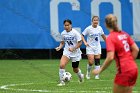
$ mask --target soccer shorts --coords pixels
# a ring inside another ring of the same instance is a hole
[[[89,46],[87,47],[86,48],[86,54],[92,54],[97,55],[101,54],[101,46],[99,46],[93,47]]]
[[[71,61],[74,62],[82,60],[81,59],[81,55],[77,55],[77,57],[70,57]]]
[[[64,49],[63,54],[64,55],[70,59],[72,60],[72,62],[80,61],[81,59],[81,52],[82,54],[81,50],[77,50],[76,52],[72,53],[71,52],[66,50],[67,49]]]
[[[116,74],[116,76],[114,82],[116,84],[124,86],[134,86],[136,82],[138,75],[138,69],[136,68],[137,69],[133,69],[129,71],[121,73]]]

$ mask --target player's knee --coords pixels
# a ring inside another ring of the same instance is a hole
[[[63,69],[64,69],[66,64],[60,64],[60,68]]]
[[[92,61],[88,61],[90,62],[88,63],[90,67],[91,66],[93,65],[93,59]]]
[[[73,68],[73,71],[76,73],[78,73],[78,68]]]
[[[75,61],[77,62],[72,62],[73,71],[76,73],[78,73],[78,71],[79,61]]]
[[[95,59],[95,65],[98,66],[100,65],[100,59]]]
[[[89,66],[92,66],[93,64],[94,63],[89,63]]]

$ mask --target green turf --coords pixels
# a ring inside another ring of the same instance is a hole
[[[58,80],[59,60],[0,60],[0,93],[51,93],[49,92],[58,93],[99,93],[112,93],[113,80],[115,75],[115,62],[106,70],[100,75],[100,80],[95,80],[92,75],[92,77],[90,80],[86,80],[86,78],[84,83],[79,84],[77,76],[72,70],[71,66],[71,62],[67,65],[66,70],[67,71],[68,71],[72,74],[72,78],[71,82],[67,83],[66,86],[60,87],[56,86],[58,82]],[[87,60],[82,60],[80,64],[80,68],[85,75],[86,71]],[[134,93],[140,93],[140,76],[137,81],[137,85],[134,88]],[[140,68],[140,60],[137,60],[138,67]],[[139,72],[140,74],[140,69]]]

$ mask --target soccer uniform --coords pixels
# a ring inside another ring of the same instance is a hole
[[[82,35],[86,36],[87,34],[87,42],[89,45],[90,46],[86,47],[86,54],[92,54],[97,55],[101,54],[101,49],[100,40],[100,36],[104,34],[104,33],[101,26],[98,26],[95,28],[91,25],[87,27],[82,33]]]
[[[134,42],[131,38],[127,33],[122,31],[120,32],[118,32],[112,31],[109,35],[106,40],[106,45],[108,53],[110,51],[114,51],[115,53],[115,57],[117,69],[118,72],[117,72],[114,82],[117,84],[125,86],[133,86],[135,83],[138,75],[138,71],[137,66],[131,53],[130,46],[135,43]]]
[[[72,48],[76,47],[77,43],[77,42],[82,40],[81,37],[80,33],[74,29],[73,29],[69,32],[68,33],[65,29],[61,34],[62,38],[62,41],[66,42],[65,43],[64,52],[63,50],[63,55],[67,56],[68,58],[72,60],[72,62],[80,61],[82,52],[81,52],[80,48],[79,48],[72,52],[68,50],[70,49],[68,48]]]

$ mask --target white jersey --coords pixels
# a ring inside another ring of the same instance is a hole
[[[62,41],[66,42],[65,43],[64,52],[63,50],[63,55],[65,55],[69,57],[76,57],[80,55],[81,55],[81,51],[80,48],[79,48],[72,52],[69,51],[69,48],[73,48],[76,47],[76,46],[78,42],[79,41],[83,40],[81,38],[81,34],[77,31],[74,29],[73,29],[69,32],[68,33],[65,29],[61,34],[62,38]]]
[[[89,46],[94,47],[101,46],[100,43],[100,36],[104,34],[103,30],[101,26],[97,26],[95,29],[92,25],[89,26],[81,33],[85,36],[87,36],[87,44],[88,42]]]

